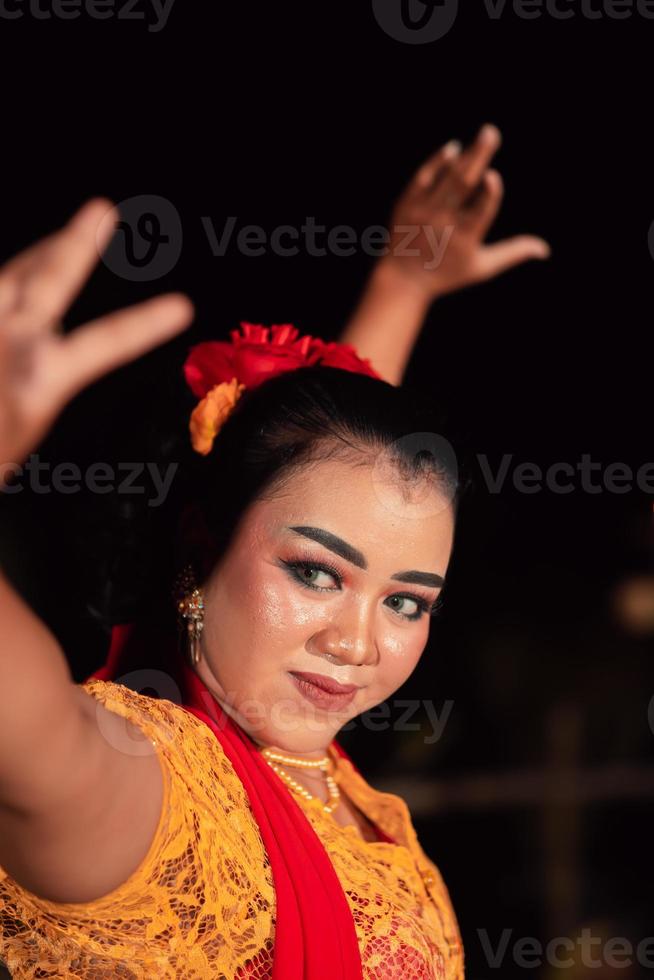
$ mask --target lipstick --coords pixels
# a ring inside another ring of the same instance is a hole
[[[323,675],[305,672],[289,672],[297,688],[304,697],[319,707],[326,709],[342,709],[351,703],[359,688],[355,685],[342,685]]]

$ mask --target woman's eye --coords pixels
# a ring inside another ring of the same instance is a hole
[[[309,566],[298,569],[299,573],[304,581],[310,584],[323,587],[326,585],[324,578],[328,580],[334,577],[321,569]],[[319,578],[323,575],[323,579]]]
[[[319,591],[336,591],[340,590],[341,576],[335,569],[331,570],[315,563],[304,561],[283,562],[290,574],[305,587]],[[386,601],[394,612],[402,619],[416,621],[425,613],[429,611],[429,605],[425,600],[409,595],[396,594],[389,597]],[[336,583],[336,587],[329,584],[329,580]]]
[[[393,610],[410,619],[418,619],[424,609],[423,604],[417,600],[408,596],[396,595],[389,597],[388,601]],[[413,603],[413,608],[410,607]]]
[[[335,575],[323,569],[318,566],[307,563],[296,562],[290,566],[294,574],[298,577],[302,584],[319,589],[325,588],[330,589],[329,584],[325,582],[325,578],[335,580]],[[322,580],[320,576],[324,577]]]

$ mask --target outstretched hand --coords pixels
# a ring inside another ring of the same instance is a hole
[[[488,280],[529,259],[549,257],[550,250],[548,243],[536,236],[520,235],[485,245],[485,239],[498,212],[503,195],[503,182],[498,172],[488,167],[501,142],[501,134],[494,125],[483,126],[473,143],[464,150],[454,141],[445,145],[420,167],[395,205],[391,220],[390,252],[379,262],[425,294],[429,300],[472,284]]]
[[[119,214],[111,202],[96,197],[85,204],[63,228],[23,251],[0,268],[0,486],[7,482],[13,465],[20,464],[29,452],[37,446],[67,402],[84,387],[119,366],[134,359],[183,330],[192,322],[194,311],[190,300],[182,294],[169,293],[100,317],[64,336],[62,329],[62,317],[86,281],[113,234]]]

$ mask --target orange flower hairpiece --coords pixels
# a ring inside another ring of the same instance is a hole
[[[193,448],[202,455],[208,454],[212,447],[215,437],[227,418],[231,413],[245,388],[235,377],[229,382],[223,382],[214,386],[198,404],[191,414],[190,423],[190,431]]]
[[[309,335],[300,336],[298,330],[292,324],[274,325],[269,327],[241,322],[242,336],[238,330],[231,330],[231,342],[208,341],[197,344],[191,348],[183,368],[186,381],[193,393],[201,400],[191,414],[190,429],[193,448],[204,456],[209,453],[218,432],[235,407],[245,389],[256,387],[264,381],[279,374],[302,367],[320,364],[381,378],[367,359],[360,359],[352,346],[333,342],[329,343]]]

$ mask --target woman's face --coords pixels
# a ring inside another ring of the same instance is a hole
[[[323,755],[329,742],[348,721],[389,698],[413,672],[428,640],[430,609],[440,593],[452,549],[454,529],[452,506],[431,487],[416,487],[419,498],[406,498],[395,477],[380,484],[378,467],[329,460],[297,472],[280,496],[254,502],[247,510],[228,549],[204,585],[205,611],[201,661],[195,669],[221,705],[257,743],[313,758]],[[349,704],[325,707],[306,698],[291,672],[309,672],[359,687]],[[419,572],[412,582],[398,578],[406,572]]]

